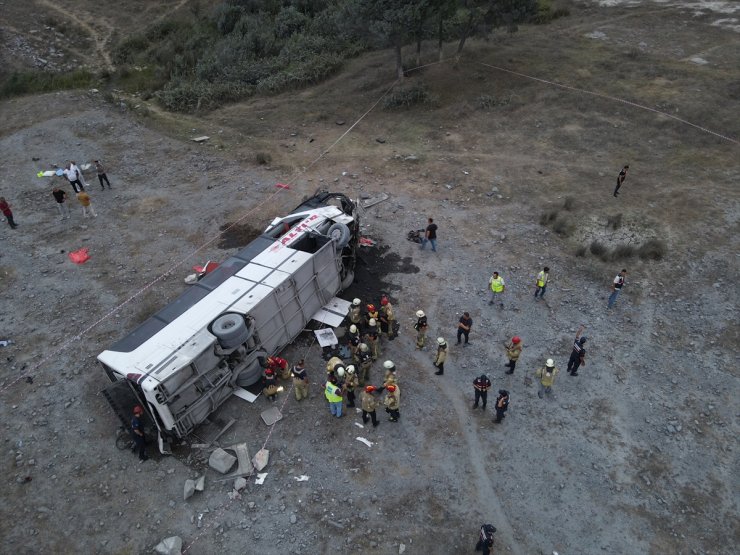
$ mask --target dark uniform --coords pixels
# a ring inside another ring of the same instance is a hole
[[[144,433],[144,427],[140,415],[134,414],[131,420],[131,431],[138,453],[140,461],[145,461],[149,458],[146,453],[146,441]]]
[[[491,382],[485,374],[475,379],[473,383],[475,392],[475,402],[473,408],[478,408],[479,402],[482,401],[482,409],[485,410],[487,403],[487,392],[491,386]]]
[[[583,346],[585,342],[586,338],[576,339],[573,345],[573,350],[568,361],[567,370],[572,376],[577,376],[578,367],[585,362],[585,349]]]
[[[484,555],[490,555],[494,542],[494,536],[496,529],[492,524],[485,524],[480,527],[479,538],[476,547],[476,551],[482,551]]]
[[[503,418],[505,418],[505,412],[507,411],[509,403],[509,395],[508,391],[504,390],[499,390],[499,394],[497,398],[495,407],[496,413],[496,418],[494,422],[500,423]]]

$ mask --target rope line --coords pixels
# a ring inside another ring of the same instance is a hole
[[[480,65],[545,84],[568,90],[622,103],[630,106],[662,115],[675,120],[681,123],[695,128],[701,131],[715,136],[729,142],[740,145],[740,141],[734,138],[719,133],[666,112],[640,104],[621,98],[560,83],[540,78],[483,62],[476,62]]]

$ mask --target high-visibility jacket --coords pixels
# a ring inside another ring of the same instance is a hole
[[[500,275],[496,278],[491,277],[490,284],[491,290],[498,293],[504,291],[504,280]]]
[[[331,382],[327,381],[325,385],[325,396],[330,403],[342,402],[342,396],[338,393],[340,393],[340,388]]]
[[[549,278],[548,274],[541,270],[537,276],[537,286],[540,287],[544,287],[547,283]]]

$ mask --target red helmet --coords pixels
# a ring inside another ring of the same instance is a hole
[[[384,297],[381,300],[381,304],[382,306],[386,306],[389,302],[388,298]]]
[[[396,386],[394,385],[390,385],[386,386],[387,391],[392,392],[394,392],[396,390]]]
[[[267,369],[265,372],[265,374],[269,376],[273,375],[273,373],[274,373],[272,369]]]
[[[367,310],[370,312],[375,312],[376,309],[375,306],[376,305],[370,304],[367,305]]]
[[[367,385],[365,389],[366,392],[371,393],[375,391],[377,391],[376,390],[375,386],[371,385]]]
[[[512,339],[512,343],[515,344],[517,344],[521,342],[521,340],[519,336],[514,336]]]
[[[142,406],[138,405],[136,405],[133,409],[133,414],[138,415],[140,415],[144,413],[144,410]]]

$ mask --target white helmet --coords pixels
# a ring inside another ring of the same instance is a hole
[[[419,318],[421,318],[425,316],[425,314],[422,310],[418,310],[416,313],[416,316]]]
[[[350,333],[354,333],[353,334],[358,332],[357,326],[353,324],[349,327],[349,329]]]
[[[394,369],[395,367],[394,363],[390,360],[386,360],[383,365],[385,369]]]
[[[360,350],[363,352],[367,352],[369,349],[368,345],[364,343],[361,343],[359,346]]]
[[[372,326],[376,326],[377,324],[376,320],[373,318],[372,317],[369,321],[369,325]]]
[[[340,378],[343,377],[344,377],[345,371],[343,367],[339,367],[337,370],[337,374]]]
[[[352,303],[354,306],[358,306],[361,305],[361,300],[358,298],[354,298],[352,302]]]
[[[346,372],[351,375],[354,374],[355,370],[355,369],[354,365],[348,365],[346,369]]]
[[[441,337],[438,337],[437,339],[437,343],[440,345],[445,345],[446,343],[445,339]]]
[[[554,360],[550,358],[546,360],[546,367],[550,368],[554,367]]]

